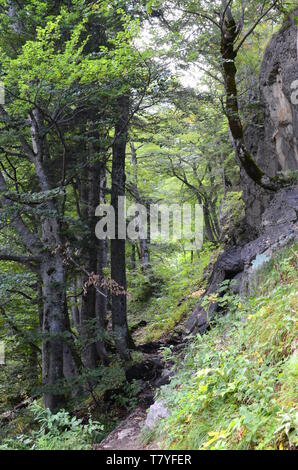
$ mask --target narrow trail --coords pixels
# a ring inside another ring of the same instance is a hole
[[[148,408],[154,403],[154,395],[158,388],[168,383],[172,374],[171,369],[172,364],[165,364],[162,360],[160,348],[167,346],[173,346],[173,352],[177,354],[183,347],[185,343],[181,338],[174,337],[157,343],[148,343],[137,348],[147,354],[144,363],[134,366],[128,371],[129,379],[140,379],[144,380],[143,389],[139,396],[139,404],[101,443],[94,446],[94,450],[158,450],[159,448],[156,442],[145,445],[142,439],[142,431],[145,426]]]
[[[145,409],[141,407],[137,407],[122,423],[120,423],[116,429],[109,434],[99,445],[95,446],[95,450],[150,450],[148,449],[157,450],[158,448],[154,443],[147,446],[142,443],[141,437],[147,414]]]

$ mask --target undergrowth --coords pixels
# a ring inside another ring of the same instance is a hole
[[[189,346],[181,366],[181,358],[176,359],[177,365],[177,372],[170,384],[162,389],[161,396],[166,401],[170,412],[169,417],[161,422],[157,431],[162,448],[179,449],[294,449],[297,445],[297,325],[296,321],[297,301],[297,245],[287,249],[266,265],[258,274],[257,288],[251,297],[243,298],[226,292],[220,302],[228,304],[228,315],[216,319],[216,323],[205,336],[196,336]]]
[[[72,416],[66,410],[61,410],[56,413],[51,413],[50,409],[45,409],[35,401],[30,407],[30,411],[33,416],[33,421],[32,425],[36,424],[36,429],[26,434],[19,434],[12,438],[5,438],[0,445],[0,450],[89,450],[94,442],[99,442],[102,437],[103,431],[103,427],[99,422],[95,421],[90,417],[87,423],[83,424],[82,419]]]
[[[150,280],[151,292],[146,296],[148,284],[148,275],[140,273],[136,276],[130,272],[130,284],[132,287],[132,297],[129,301],[129,305],[130,323],[146,320],[148,324],[142,333],[142,337],[137,339],[141,342],[146,342],[159,339],[168,333],[172,334],[176,325],[190,314],[202,293],[203,281],[203,274],[210,261],[211,256],[216,260],[216,250],[209,244],[205,244],[197,258],[196,254],[192,264],[190,252],[165,252],[161,259],[154,259],[154,269]]]

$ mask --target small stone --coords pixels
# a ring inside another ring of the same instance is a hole
[[[150,408],[147,416],[145,424],[147,428],[152,429],[154,428],[160,419],[165,418],[169,416],[169,413],[166,407],[164,402],[160,400],[159,400],[153,404]]]
[[[123,430],[118,433],[118,439],[121,440],[122,440],[130,436],[134,431],[134,429],[132,428],[128,428]]]

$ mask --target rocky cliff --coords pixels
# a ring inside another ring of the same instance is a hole
[[[298,9],[289,18],[281,30],[273,36],[266,50],[260,72],[260,98],[261,120],[259,114],[246,129],[246,145],[263,171],[270,176],[274,176],[281,172],[285,173],[298,170],[298,27],[296,21]],[[259,268],[284,246],[294,242],[298,236],[298,185],[275,192],[268,192],[255,185],[251,179],[242,170],[241,181],[245,206],[245,232],[241,241],[235,239],[235,244],[222,253],[214,266],[205,296],[216,293],[224,280],[233,280],[233,290],[242,295],[250,291]],[[217,303],[212,304],[207,314],[202,298],[185,325],[186,334],[196,331],[204,332],[208,328],[210,318],[220,309]]]
[[[273,255],[284,247],[294,242],[298,237],[298,185],[294,187],[283,189],[276,193],[263,214],[261,222],[257,229],[258,233],[257,238],[244,244],[231,247],[221,254],[213,267],[213,271],[204,298],[217,292],[222,283],[227,280],[233,281],[231,288],[233,291],[242,295],[248,294],[256,279],[259,268],[272,258]],[[203,306],[204,297],[199,303],[186,323],[185,328],[187,335],[194,331],[198,331],[203,333],[208,329],[210,319],[221,309],[217,303],[211,304],[207,312]]]
[[[260,72],[260,100],[261,116],[246,128],[246,144],[259,165],[269,176],[273,176],[280,172],[294,171],[298,169],[298,105],[295,92],[298,88],[298,28],[297,23],[298,9],[289,18],[281,30],[273,36],[266,50]],[[242,173],[243,198],[246,204],[246,219],[251,231],[255,236],[255,229],[260,223],[262,215],[273,195],[258,188],[246,175]]]

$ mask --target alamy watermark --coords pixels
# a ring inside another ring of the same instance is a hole
[[[291,100],[292,104],[297,105],[298,105],[298,79],[293,82],[292,81],[291,88],[292,92],[291,96]]]
[[[95,214],[100,219],[95,228],[95,232],[98,239],[120,239],[124,240],[128,239],[132,241],[150,239],[151,242],[161,242],[161,243],[182,241],[185,250],[189,251],[198,250],[202,247],[203,241],[203,206],[198,204],[194,206],[188,204],[178,205],[180,204],[164,205],[152,204],[148,207],[141,204],[134,203],[127,207],[127,201],[125,196],[118,196],[117,221],[114,207],[108,204],[102,204],[97,207]]]
[[[5,103],[5,87],[3,82],[1,80],[0,83],[0,105],[4,105]]]
[[[0,341],[0,365],[4,365],[5,363],[5,346],[4,342]]]
[[[298,79],[297,79],[291,83],[291,89],[292,91],[291,96],[291,100],[292,104],[297,105],[298,105]],[[297,36],[296,40],[297,50],[297,64],[298,62],[298,27],[297,30]],[[295,19],[297,20],[297,18]],[[297,25],[297,21],[296,22]]]

